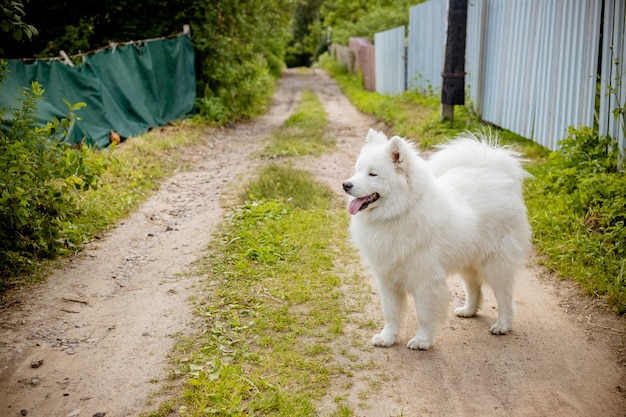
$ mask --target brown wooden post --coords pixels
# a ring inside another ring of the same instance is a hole
[[[454,105],[461,105],[465,104],[465,71],[464,67],[465,59],[467,13],[468,0],[449,0],[447,38],[445,52],[445,60],[444,64],[441,103],[441,116],[452,121],[454,118]]]

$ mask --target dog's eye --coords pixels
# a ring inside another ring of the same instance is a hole
[[[369,175],[371,177],[375,177],[378,175],[376,173],[370,172]]]

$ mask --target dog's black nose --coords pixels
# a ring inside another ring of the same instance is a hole
[[[353,186],[353,184],[351,182],[347,181],[343,183],[343,189],[345,192],[349,192]]]

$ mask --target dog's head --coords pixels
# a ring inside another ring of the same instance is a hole
[[[377,208],[386,207],[384,217],[392,216],[394,212],[405,209],[404,196],[408,195],[411,188],[411,182],[413,159],[416,155],[412,145],[396,135],[389,140],[384,133],[370,129],[355,166],[355,174],[343,183],[343,188],[346,193],[354,197],[349,204],[349,213],[354,215],[362,211],[374,212]]]

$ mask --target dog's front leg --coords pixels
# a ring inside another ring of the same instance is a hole
[[[400,327],[401,320],[403,319],[406,305],[406,294],[393,285],[388,284],[384,280],[378,279],[378,284],[385,323],[381,332],[372,338],[372,342],[375,346],[386,347],[391,346],[395,343]]]
[[[408,342],[407,347],[416,350],[428,350],[432,345],[436,331],[440,325],[444,322],[447,316],[447,310],[449,302],[449,292],[445,280],[445,274],[441,272],[437,274],[432,274],[430,280],[422,281],[418,281],[413,288],[413,294],[415,298],[415,302],[419,325],[416,336]]]

